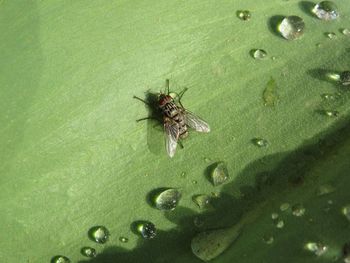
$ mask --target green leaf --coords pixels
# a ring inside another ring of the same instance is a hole
[[[191,240],[200,233],[213,229],[231,229],[242,225],[239,237],[212,262],[326,262],[341,256],[342,246],[349,241],[350,223],[342,213],[342,208],[350,203],[348,194],[349,176],[349,89],[330,77],[350,69],[349,38],[338,31],[350,26],[350,10],[346,1],[336,1],[341,17],[335,21],[321,21],[310,12],[310,3],[278,0],[260,1],[247,0],[227,1],[73,1],[1,1],[0,6],[0,64],[0,121],[0,151],[1,262],[49,262],[55,255],[63,255],[76,262],[203,262],[191,252]],[[181,101],[185,107],[209,123],[212,132],[204,134],[191,131],[172,159],[166,155],[162,123],[154,120],[135,122],[153,111],[132,96],[146,99],[147,95],[164,90],[166,79],[170,79],[170,91],[178,93],[188,87]],[[161,188],[181,189],[182,199],[174,211],[158,211],[148,201],[150,192]],[[306,26],[302,39],[289,41],[282,38],[276,28],[282,16],[297,15],[304,19]],[[215,187],[208,181],[212,165],[219,162],[226,163],[229,178],[227,183]],[[271,77],[276,81],[279,103],[272,107],[263,106],[262,93]],[[143,240],[133,227],[138,221],[150,221],[157,226],[157,236],[151,240]],[[89,239],[88,230],[95,226],[105,226],[111,234],[106,244],[98,244]],[[191,197],[200,194],[213,195],[211,210],[199,211]],[[291,212],[278,210],[282,203],[303,204],[305,216],[295,217]],[[307,242],[322,242],[329,249],[319,257],[304,248]],[[254,60],[248,52],[258,48],[266,50],[268,55],[264,60]],[[91,260],[81,254],[82,247],[94,247],[99,255]],[[244,21],[237,17],[236,10],[250,10],[251,19]],[[279,229],[271,218],[271,213],[278,213],[285,226]],[[255,137],[269,141],[268,147],[257,147],[252,141]],[[325,185],[332,185],[334,192],[319,196],[318,191]],[[274,238],[272,245],[263,242],[265,236]],[[327,39],[325,32],[334,32],[337,38]],[[321,94],[334,94],[334,99],[327,99]],[[128,238],[128,243],[120,242],[120,237]],[[327,117],[329,111],[339,112]]]

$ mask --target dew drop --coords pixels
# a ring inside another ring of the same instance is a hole
[[[51,263],[69,263],[71,262],[70,259],[64,256],[60,255],[59,255],[57,256],[56,256],[51,259]]]
[[[274,237],[269,235],[265,235],[264,237],[263,235],[263,239],[264,243],[269,244],[269,245],[273,243],[274,241]]]
[[[330,39],[335,39],[336,38],[336,34],[333,32],[330,32],[326,33],[326,36]]]
[[[266,58],[267,54],[267,52],[265,50],[261,49],[255,49],[251,50],[251,53],[255,60],[256,59],[260,60]]]
[[[192,184],[197,184],[198,182],[196,180],[192,180]]]
[[[103,226],[95,226],[90,229],[88,233],[90,239],[98,243],[103,244],[107,242],[109,238],[109,232],[107,228]]]
[[[271,216],[272,219],[275,220],[280,216],[276,213],[272,213]]]
[[[325,185],[320,185],[317,190],[316,194],[319,196],[320,196],[332,193],[335,191],[335,187],[329,184],[323,184]]]
[[[316,4],[312,11],[319,19],[324,20],[333,20],[338,18],[339,16],[338,9],[335,3],[331,1],[323,1],[317,4]]]
[[[206,209],[210,207],[210,196],[202,194],[198,195],[194,195],[192,198],[193,202],[201,209]]]
[[[236,12],[238,18],[244,21],[246,21],[250,20],[251,16],[251,14],[249,10],[238,10],[237,13]]]
[[[268,145],[268,141],[266,139],[260,138],[254,138],[252,141],[256,146],[261,147],[267,147]]]
[[[341,84],[345,86],[350,85],[350,71],[343,71],[340,75],[340,79],[339,79],[341,83]]]
[[[347,205],[343,207],[342,210],[343,215],[350,221],[350,205]]]
[[[300,217],[304,215],[306,210],[301,204],[295,204],[297,205],[293,205],[292,210],[292,214],[295,216]]]
[[[95,249],[91,247],[83,247],[81,250],[81,254],[87,257],[88,257],[92,258],[97,256],[97,253]]]
[[[137,230],[141,235],[144,239],[153,239],[156,235],[156,228],[154,224],[150,222],[143,222],[139,224],[138,223]]]
[[[278,28],[278,29],[283,37],[288,40],[294,40],[300,38],[304,33],[305,24],[302,18],[298,16],[289,16],[284,18]]]
[[[275,226],[280,229],[284,227],[284,221],[282,220],[278,220],[277,222],[276,220]]]
[[[350,29],[346,28],[345,28],[341,30],[341,33],[346,36],[350,36]]]
[[[181,198],[181,193],[176,189],[170,188],[163,191],[156,195],[154,202],[157,209],[162,210],[174,210],[178,204]]]
[[[335,100],[337,96],[335,94],[327,93],[323,93],[325,94],[321,94],[321,97],[326,100]]]
[[[327,251],[328,247],[325,245],[321,243],[311,242],[309,242],[305,244],[304,248],[309,251],[313,253],[317,256],[321,256],[322,255]]]
[[[288,203],[284,203],[280,205],[280,210],[283,212],[289,209],[290,208],[290,204]]]
[[[119,236],[119,241],[123,243],[126,243],[130,240],[126,237],[122,236],[120,238]]]
[[[211,173],[211,181],[214,186],[217,186],[222,184],[226,182],[228,178],[228,173],[226,165],[224,162],[217,162]]]

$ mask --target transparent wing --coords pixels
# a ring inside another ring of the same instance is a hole
[[[203,132],[207,133],[210,132],[210,128],[208,124],[203,120],[191,112],[184,110],[185,121],[186,125],[187,125],[192,128],[199,132]]]
[[[168,118],[165,118],[164,121],[164,127],[166,138],[166,149],[169,156],[169,157],[173,157],[175,153],[179,136],[179,127],[178,123],[175,122]]]

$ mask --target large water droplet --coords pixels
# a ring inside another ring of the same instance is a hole
[[[156,228],[154,224],[150,222],[143,222],[137,225],[137,230],[141,235],[143,238],[148,239],[153,239],[156,235]]]
[[[60,255],[59,255],[57,256],[56,256],[51,259],[51,263],[69,263],[71,262],[70,259],[64,256]]]
[[[350,205],[347,205],[343,207],[342,210],[343,215],[349,220],[350,220]]]
[[[261,147],[267,147],[268,145],[268,141],[266,139],[260,138],[256,138],[252,139],[252,141],[256,146]]]
[[[236,12],[238,18],[240,18],[240,19],[245,21],[250,20],[251,16],[251,14],[249,10],[238,10],[237,13]]]
[[[157,209],[158,208],[160,210],[174,210],[178,204],[181,198],[181,193],[176,189],[170,188],[165,190],[164,190],[159,193],[155,196],[154,203]]]
[[[328,247],[325,245],[321,243],[311,242],[309,242],[305,244],[304,248],[309,251],[313,253],[317,256],[321,256],[322,255],[327,251]]]
[[[207,209],[211,207],[210,202],[211,197],[207,195],[201,194],[199,195],[194,195],[192,198],[193,202],[201,209]]]
[[[192,240],[191,243],[192,252],[199,258],[205,261],[208,261],[218,256],[228,248],[238,237],[241,231],[241,225],[237,225],[227,229],[220,229],[202,232],[197,234]]]
[[[312,11],[319,19],[326,20],[333,20],[338,18],[339,16],[338,9],[334,2],[330,1],[323,1],[317,4],[316,4]]]
[[[267,54],[267,52],[265,50],[261,49],[254,49],[250,51],[250,52],[255,59],[259,59],[260,60],[266,58]]]
[[[217,186],[222,184],[226,182],[228,178],[228,173],[226,165],[224,162],[217,162],[211,173],[211,180],[214,186]]]
[[[91,257],[92,258],[97,256],[97,253],[95,249],[91,247],[83,247],[81,250],[81,254],[87,257]]]
[[[304,215],[306,210],[301,204],[295,204],[297,205],[293,205],[292,210],[292,214],[295,216],[300,217]]]
[[[278,29],[283,37],[288,40],[294,40],[299,38],[303,35],[305,26],[305,24],[302,18],[298,16],[289,16],[284,18],[278,28]]]
[[[347,86],[345,85],[350,85],[350,71],[343,71],[340,75],[340,79],[339,79],[342,85]]]
[[[89,234],[89,238],[94,241],[98,243],[102,244],[106,243],[109,238],[109,232],[107,228],[103,226],[95,226],[90,229],[88,233]]]

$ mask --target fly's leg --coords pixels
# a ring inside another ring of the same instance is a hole
[[[169,79],[166,79],[166,87],[167,93],[165,93],[169,95],[170,91],[169,88],[170,84],[169,83]]]
[[[133,96],[133,98],[138,100],[149,106],[151,106],[148,102],[136,96]]]
[[[181,102],[181,99],[184,94],[188,89],[189,88],[184,88],[178,95],[178,101],[181,107],[184,108]]]
[[[141,121],[153,119],[153,120],[157,120],[158,122],[158,119],[154,117],[144,117],[146,118],[141,118],[136,120],[136,122],[140,122]]]

